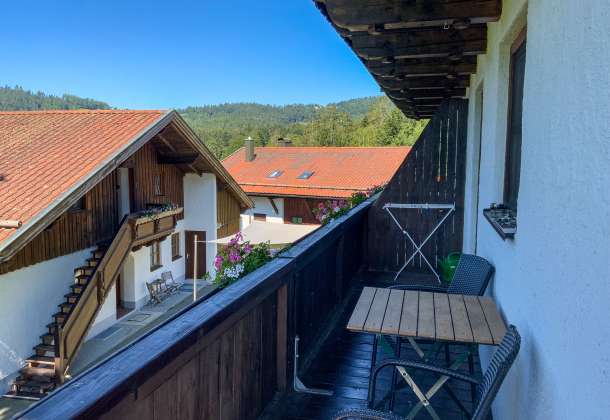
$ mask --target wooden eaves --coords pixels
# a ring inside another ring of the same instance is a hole
[[[501,0],[314,0],[317,7],[365,65],[382,89],[407,116],[418,119],[432,117],[445,98],[464,97],[470,81],[470,75],[476,72],[476,56],[485,53],[487,40],[487,23],[498,21],[502,10]]]

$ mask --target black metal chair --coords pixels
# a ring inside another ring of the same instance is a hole
[[[495,271],[494,266],[489,263],[486,259],[475,255],[467,254],[462,254],[455,271],[453,279],[450,285],[446,288],[436,286],[416,285],[395,285],[388,287],[392,289],[411,290],[439,292],[454,294],[473,295],[482,296]]]
[[[415,285],[407,285],[403,284],[388,286],[389,289],[424,291],[454,294],[471,295],[482,296],[484,293],[495,271],[494,266],[485,259],[476,255],[468,254],[462,254],[455,271],[451,284],[446,288],[437,286]],[[377,343],[377,337],[374,337],[373,350],[372,367],[376,361]],[[401,339],[397,337],[395,355],[400,358],[400,353]],[[445,345],[445,356],[447,364],[449,364],[449,345]],[[473,358],[470,354],[468,359],[471,375],[473,372]],[[390,407],[392,410],[394,403],[394,396],[392,395],[390,402]],[[393,384],[397,381],[395,373],[392,379]],[[473,399],[475,391],[473,386]]]
[[[369,404],[374,398],[377,375],[384,368],[398,366],[413,370],[421,370],[447,377],[454,380],[475,384],[477,388],[477,394],[473,414],[467,413],[474,420],[483,420],[488,418],[492,403],[496,396],[504,379],[511,367],[519,351],[521,339],[515,326],[510,325],[503,339],[495,352],[489,365],[480,381],[473,377],[462,373],[436,366],[424,364],[407,360],[395,359],[389,359],[385,360],[375,367],[369,389]],[[404,419],[393,414],[369,409],[347,409],[339,412],[335,415],[334,420],[339,420],[352,418],[361,419],[398,420]],[[449,391],[450,397],[455,400],[455,395]],[[465,410],[460,403],[461,409]]]

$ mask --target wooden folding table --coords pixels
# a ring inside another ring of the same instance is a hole
[[[486,297],[369,287],[365,287],[353,311],[347,326],[350,331],[371,333],[381,337],[385,335],[406,338],[414,349],[423,360],[427,357],[415,340],[432,340],[436,342],[476,345],[499,345],[506,331],[506,326],[493,299]],[[444,376],[426,393],[421,391],[404,368],[396,367],[398,372],[413,390],[420,400],[420,404],[414,408],[409,417],[413,417],[424,406],[433,418],[438,418],[428,401],[444,384],[449,378]],[[450,366],[455,370],[465,359],[459,359]]]

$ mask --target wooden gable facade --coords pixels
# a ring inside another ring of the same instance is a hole
[[[89,248],[112,239],[116,233],[121,221],[119,217],[119,206],[120,187],[119,172],[120,168],[127,168],[129,175],[129,191],[130,213],[141,211],[151,206],[171,203],[179,207],[184,207],[184,194],[183,179],[186,172],[202,173],[214,171],[210,164],[188,145],[177,128],[170,124],[121,163],[121,165],[110,172],[81,197],[77,203],[54,220],[9,259],[0,264],[0,275],[55,258]],[[217,175],[217,184],[220,191],[217,198],[219,233],[225,236],[235,233],[239,230],[239,214],[244,205],[235,195],[225,180]],[[183,213],[177,216],[180,220],[184,217]]]

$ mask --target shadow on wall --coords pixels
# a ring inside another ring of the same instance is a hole
[[[6,392],[18,374],[18,370],[24,365],[24,359],[18,356],[16,352],[7,345],[7,344],[0,340],[0,360],[7,361],[6,364],[10,366],[6,371],[1,369],[0,370],[0,393]]]

